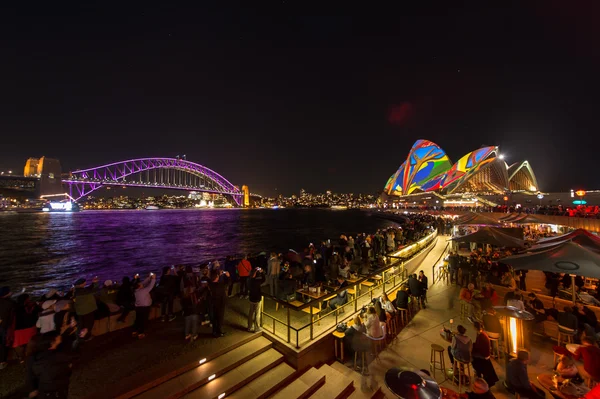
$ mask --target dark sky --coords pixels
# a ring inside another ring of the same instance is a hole
[[[543,190],[599,189],[600,181],[597,164],[600,135],[600,35],[599,14],[594,2],[496,2],[478,2],[464,7],[458,2],[445,2],[443,6],[407,4],[424,2],[397,2],[397,8],[369,8],[373,2],[361,2],[361,8],[300,8],[305,2],[278,2],[260,8],[234,7],[231,2],[200,1],[191,9],[166,2],[161,6],[106,5],[60,8],[60,2],[44,2],[44,9],[22,1],[23,9],[0,9],[0,169],[21,169],[27,157],[43,155],[60,158],[65,171],[136,157],[187,154],[187,158],[216,170],[235,184],[248,184],[253,192],[268,194],[298,192],[301,186],[309,191],[378,192],[404,159],[415,139],[431,139],[447,151],[452,161],[483,144],[500,146],[509,163],[524,159],[530,160]]]

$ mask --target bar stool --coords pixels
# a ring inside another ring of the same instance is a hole
[[[501,358],[500,357],[500,334],[489,332],[485,332],[488,336],[490,341],[491,355],[497,359]]]
[[[366,362],[366,356],[367,352],[365,351],[355,351],[354,362],[354,368],[356,371],[357,365],[357,360],[359,353],[361,356],[362,360],[362,364],[361,373],[364,374]]]
[[[444,354],[445,349],[441,346],[436,344],[431,344],[430,366],[430,370],[433,374],[434,380],[436,376],[436,370],[440,370],[444,377],[444,381],[447,379],[446,374]],[[439,355],[439,360],[436,360],[436,355]]]
[[[404,308],[398,308],[398,314],[403,327],[407,325],[409,321],[409,310]]]
[[[453,370],[458,373],[458,376],[456,374],[454,375],[453,384],[458,386],[458,393],[461,393],[463,378],[468,376],[469,382],[468,386],[470,386],[472,381],[471,380],[471,372],[470,363],[461,361],[455,358],[453,365]],[[456,382],[457,376],[458,378],[458,385]],[[465,373],[465,368],[467,369],[467,373]]]
[[[559,347],[563,341],[565,344],[570,343],[574,343],[574,337],[576,333],[576,330],[572,329],[559,325],[558,328],[558,335],[557,342],[558,340],[558,345]]]
[[[392,338],[391,339],[392,342],[396,337],[398,332],[397,329],[397,321],[396,317],[391,317],[386,323],[386,330],[389,331],[388,338]]]

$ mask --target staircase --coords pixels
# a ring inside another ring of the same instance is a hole
[[[351,375],[345,375],[344,370],[335,370],[345,366],[324,364],[317,368],[313,367],[303,372],[298,372],[284,361],[284,356],[273,348],[272,342],[259,334],[253,338],[212,359],[202,359],[196,364],[175,372],[163,379],[161,383],[135,395],[125,395],[120,398],[131,397],[137,399],[174,398],[197,399],[270,399],[367,399],[373,397],[355,390],[355,381]]]

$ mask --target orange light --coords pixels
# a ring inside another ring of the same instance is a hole
[[[508,197],[506,196],[504,196],[503,199],[504,201],[508,201]]]
[[[512,345],[511,352],[516,355],[517,351],[517,319],[509,316],[509,320],[510,338]]]
[[[585,196],[586,192],[585,190],[578,190],[574,193],[578,196],[581,197]]]

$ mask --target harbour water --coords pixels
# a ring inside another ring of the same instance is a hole
[[[122,276],[158,272],[163,265],[192,264],[222,258],[228,255],[274,250],[282,252],[290,249],[301,250],[313,241],[338,238],[341,233],[353,235],[359,232],[369,232],[396,224],[359,210],[296,209],[262,210],[224,209],[219,210],[101,211],[87,211],[69,214],[57,213],[12,214],[0,212],[0,285],[10,285],[14,293],[23,288],[38,293],[50,287],[66,289],[79,277],[120,280]]]

